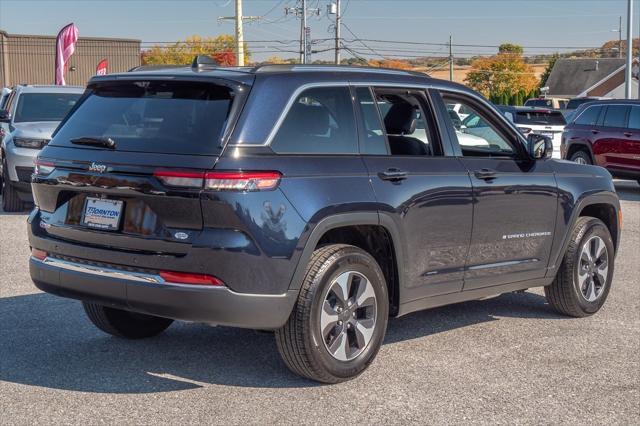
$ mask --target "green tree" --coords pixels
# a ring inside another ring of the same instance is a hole
[[[540,81],[539,88],[545,87],[548,79],[554,67],[556,62],[560,57],[559,53],[555,53],[549,60],[547,66],[542,74],[540,78]]]
[[[499,46],[498,51],[499,53],[504,54],[514,54],[522,56],[523,54],[523,48],[520,46],[515,44],[509,43],[504,43]]]

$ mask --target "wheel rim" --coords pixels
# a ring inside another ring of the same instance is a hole
[[[574,158],[574,162],[578,163],[579,164],[586,165],[587,163],[587,162],[583,157],[579,156],[578,156]]]
[[[589,302],[593,302],[600,298],[602,295],[608,280],[608,252],[605,244],[601,237],[595,236],[589,239],[583,246],[581,252],[577,268],[579,290],[583,298]]]
[[[363,274],[353,271],[347,271],[336,277],[328,288],[324,298],[320,318],[320,329],[325,347],[332,357],[341,361],[349,361],[360,355],[368,345],[371,340],[375,330],[377,315],[377,300],[372,284]]]

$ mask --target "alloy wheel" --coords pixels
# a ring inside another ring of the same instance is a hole
[[[608,252],[605,244],[601,237],[594,236],[585,242],[582,248],[579,261],[577,266],[578,282],[580,293],[588,302],[594,302],[602,295],[607,282],[609,269],[608,260]]]
[[[363,352],[371,340],[375,329],[377,317],[377,302],[374,288],[370,282],[363,274],[353,271],[348,271],[342,273],[332,281],[325,295],[320,316],[320,330],[325,347],[334,358],[341,361],[349,361],[355,358]]]

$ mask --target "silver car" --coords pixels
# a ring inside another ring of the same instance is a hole
[[[84,91],[82,87],[62,86],[21,85],[15,87],[5,102],[4,109],[0,110],[0,122],[5,128],[5,134],[1,142],[0,156],[1,160],[2,192],[2,206],[5,211],[22,211],[32,199],[30,183],[35,160],[42,147],[46,145],[60,122],[72,108]]]

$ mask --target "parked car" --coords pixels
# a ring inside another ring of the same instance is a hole
[[[52,133],[76,102],[83,92],[84,88],[67,86],[58,86],[20,85],[15,88],[6,99],[4,108],[0,110],[0,123],[6,126],[5,134],[1,141],[0,149],[2,208],[6,211],[12,212],[23,210],[32,199],[30,183],[36,157],[40,151],[49,141]]]
[[[572,122],[567,125],[563,134],[561,148],[562,158],[582,164],[593,164],[603,166],[615,177],[636,180],[640,183],[640,101],[634,100],[602,100],[584,104],[579,107]]]
[[[36,206],[28,218],[31,276],[38,289],[81,300],[88,318],[104,332],[131,339],[157,335],[178,320],[275,331],[276,345],[287,367],[301,376],[329,384],[347,380],[363,372],[374,359],[384,339],[388,318],[442,305],[543,286],[551,308],[577,318],[596,313],[604,303],[610,289],[620,232],[619,202],[608,171],[551,159],[551,139],[534,133],[526,138],[481,96],[464,86],[406,71],[327,66],[269,65],[252,68],[219,68],[196,61],[191,68],[95,76],[89,82],[88,91],[39,156],[32,183]],[[483,146],[462,146],[446,107],[459,102],[491,125]]]
[[[577,97],[579,98],[574,98],[569,100],[566,106],[565,110],[570,111],[575,110],[580,106],[585,103],[591,102],[599,100],[604,100],[609,98],[603,97]]]
[[[2,89],[0,93],[0,110],[3,110],[5,105],[12,90],[12,89],[7,87]],[[0,143],[1,143],[4,136],[8,131],[8,124],[6,123],[0,122]]]
[[[565,108],[569,100],[560,98],[532,98],[525,101],[524,106],[533,107],[539,107],[555,109],[561,109]]]
[[[516,125],[525,136],[530,133],[541,134],[550,137],[553,143],[553,158],[561,159],[560,149],[562,133],[566,124],[564,115],[560,111],[533,107],[497,106],[505,116]]]

